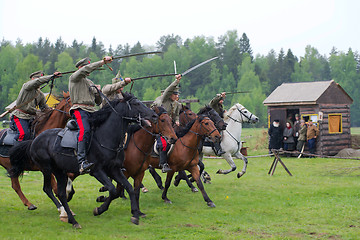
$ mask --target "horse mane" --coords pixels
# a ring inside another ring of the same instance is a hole
[[[50,109],[45,109],[44,111],[37,114],[35,118],[32,122],[31,125],[31,129],[32,127],[35,131],[35,127],[37,129],[42,129],[46,123],[49,119],[54,110],[54,109]],[[55,108],[55,106],[53,107]]]
[[[213,109],[209,106],[207,105],[204,106],[204,107],[199,110],[198,115],[205,114],[206,114]]]
[[[167,113],[166,109],[164,107],[160,106],[153,106],[151,109],[155,111],[158,116],[163,115],[161,114]],[[157,108],[157,112],[156,110]]]
[[[237,110],[236,104],[232,106],[226,114],[224,114],[224,121],[230,118],[228,117],[231,116],[232,113],[236,110]]]
[[[183,112],[188,111],[186,110],[190,110],[190,108],[185,105],[182,104],[182,108],[180,109],[180,113]]]
[[[96,128],[97,127],[101,125],[109,116],[113,110],[114,107],[118,105],[117,104],[121,102],[123,100],[117,99],[110,101],[109,104],[107,104],[102,108],[99,110],[95,112],[90,115],[89,120],[90,125]]]
[[[202,121],[204,117],[207,117],[204,115],[198,115],[198,118],[192,120],[188,123],[187,124],[185,127],[180,127],[176,132],[176,134],[178,138],[182,137],[189,132],[189,131],[197,119],[200,121]]]

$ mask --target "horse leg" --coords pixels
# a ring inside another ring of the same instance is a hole
[[[53,191],[55,194],[55,196],[58,196],[57,185],[57,183],[54,175],[52,173],[51,175],[51,184]]]
[[[139,217],[141,214],[141,213],[138,207],[135,194],[134,189],[124,174],[120,169],[114,169],[112,172],[114,179],[117,183],[122,185],[128,193],[129,195],[131,206],[131,214],[132,212],[131,222],[137,225],[139,224]]]
[[[167,173],[167,177],[165,183],[165,187],[162,194],[162,198],[165,202],[166,203],[172,204],[172,203],[167,197],[167,192],[171,184],[172,176],[173,178],[174,172],[172,171]]]
[[[59,212],[61,212],[61,208],[62,206],[56,198],[53,193],[52,187],[51,184],[51,175],[52,175],[50,171],[49,170],[45,170],[43,171],[44,181],[43,186],[43,190],[47,195],[53,202],[56,206]]]
[[[237,174],[237,178],[239,178],[245,174],[246,172],[248,161],[246,157],[242,154],[239,152],[238,151],[235,155],[235,157],[239,158],[239,159],[241,158],[243,160],[244,164],[242,171]]]
[[[216,207],[214,203],[212,201],[208,196],[205,190],[201,180],[200,179],[200,174],[199,170],[197,166],[195,166],[188,170],[191,172],[191,173],[197,184],[197,185],[201,192],[205,201],[206,201],[208,206],[211,207]]]
[[[231,172],[236,170],[236,166],[234,162],[230,153],[228,152],[227,152],[221,156],[226,159],[226,160],[231,167],[232,168],[228,170],[224,170],[220,169],[215,173],[220,174],[227,174]]]
[[[159,189],[162,190],[165,188],[162,185],[162,180],[160,176],[153,167],[149,166],[149,171],[153,177],[155,181],[156,182]]]
[[[58,196],[58,197],[62,205],[65,210],[67,215],[68,223],[72,224],[74,228],[80,229],[81,227],[81,225],[76,221],[70,208],[67,202],[67,198],[66,187],[68,182],[68,178],[66,174],[60,170],[54,172],[57,182]]]
[[[102,183],[105,188],[109,190],[109,197],[106,198],[101,206],[94,209],[93,212],[94,216],[96,216],[100,215],[104,212],[107,211],[110,204],[112,200],[112,198],[115,199],[116,192],[116,188],[115,187],[112,183],[112,180],[108,178],[104,171],[100,170],[96,171],[95,171],[92,173],[95,178],[101,183]]]
[[[142,185],[142,180],[144,176],[144,172],[141,173],[134,178],[134,186],[135,198],[137,202],[137,206],[140,212],[140,216],[142,217],[146,217],[146,214],[142,213],[140,210],[139,203],[140,193],[140,189]]]
[[[185,180],[189,188],[191,188],[192,192],[198,192],[198,189],[193,185],[189,179],[189,178],[186,174],[184,170],[180,170],[182,171],[179,171],[177,176],[175,177],[174,184],[175,186],[179,186],[178,185],[181,180]]]
[[[23,203],[24,205],[28,207],[28,210],[34,210],[38,208],[30,202],[25,196],[22,191],[21,188],[18,178],[11,178],[12,187],[14,190],[16,192]]]

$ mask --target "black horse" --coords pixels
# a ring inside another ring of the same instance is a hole
[[[124,100],[115,100],[100,110],[92,114],[89,120],[93,128],[93,135],[90,148],[87,156],[89,161],[95,164],[90,173],[93,176],[109,190],[109,198],[99,207],[94,209],[93,213],[95,216],[101,214],[107,210],[112,200],[116,198],[116,189],[109,178],[114,179],[118,184],[122,184],[129,194],[131,202],[131,222],[135,224],[139,223],[140,212],[136,203],[134,189],[122,172],[121,169],[124,158],[124,151],[123,146],[125,133],[130,123],[135,121],[139,121],[143,118],[156,122],[158,117],[154,111],[148,108],[132,95],[124,92]],[[42,133],[32,141],[27,141],[20,143],[14,147],[10,157],[13,168],[9,172],[10,176],[19,176],[23,171],[22,167],[23,157],[25,155],[30,158],[39,165],[44,176],[44,183],[43,190],[54,203],[58,207],[62,204],[68,216],[68,222],[72,224],[74,228],[82,228],[77,222],[71,212],[66,199],[66,194],[67,172],[78,173],[78,164],[75,155],[68,151],[64,150],[57,142],[58,134],[62,129],[50,129]],[[52,193],[50,183],[51,174],[55,175],[58,186],[58,196],[61,204],[57,200]]]

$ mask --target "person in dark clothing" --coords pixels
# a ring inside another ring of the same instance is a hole
[[[278,120],[274,120],[268,131],[269,139],[269,153],[271,153],[271,149],[278,149],[282,148],[282,144],[283,136],[282,131],[280,127],[280,121]]]

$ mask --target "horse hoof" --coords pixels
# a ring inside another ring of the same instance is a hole
[[[222,170],[220,169],[215,173],[218,174],[222,174]]]
[[[96,202],[105,202],[106,198],[105,196],[99,196],[98,198],[97,196]]]
[[[32,203],[29,207],[28,205],[28,210],[35,210],[38,208],[34,205]]]
[[[136,225],[139,225],[139,219],[135,217],[131,217],[131,222]]]
[[[144,187],[140,190],[144,193],[147,193],[149,190],[145,187]]]
[[[195,187],[191,189],[193,193],[194,191],[194,193],[199,191],[198,190],[196,187]]]
[[[63,223],[68,223],[68,217],[67,216],[65,217],[60,217],[60,221],[65,222]]]
[[[146,214],[141,212],[140,215],[143,219],[144,218],[147,216]]]
[[[244,175],[244,173],[240,173],[240,171],[237,175],[237,178],[239,178]]]
[[[104,186],[100,188],[99,191],[100,192],[105,192],[109,190]]]
[[[209,202],[206,204],[210,207],[215,208],[216,206],[213,202]]]
[[[93,211],[93,215],[96,216],[100,215],[98,209],[99,208],[95,208]]]
[[[172,204],[172,202],[168,199],[163,201],[168,204]]]
[[[76,229],[82,229],[81,225],[78,223],[74,224],[73,223],[73,227]]]

